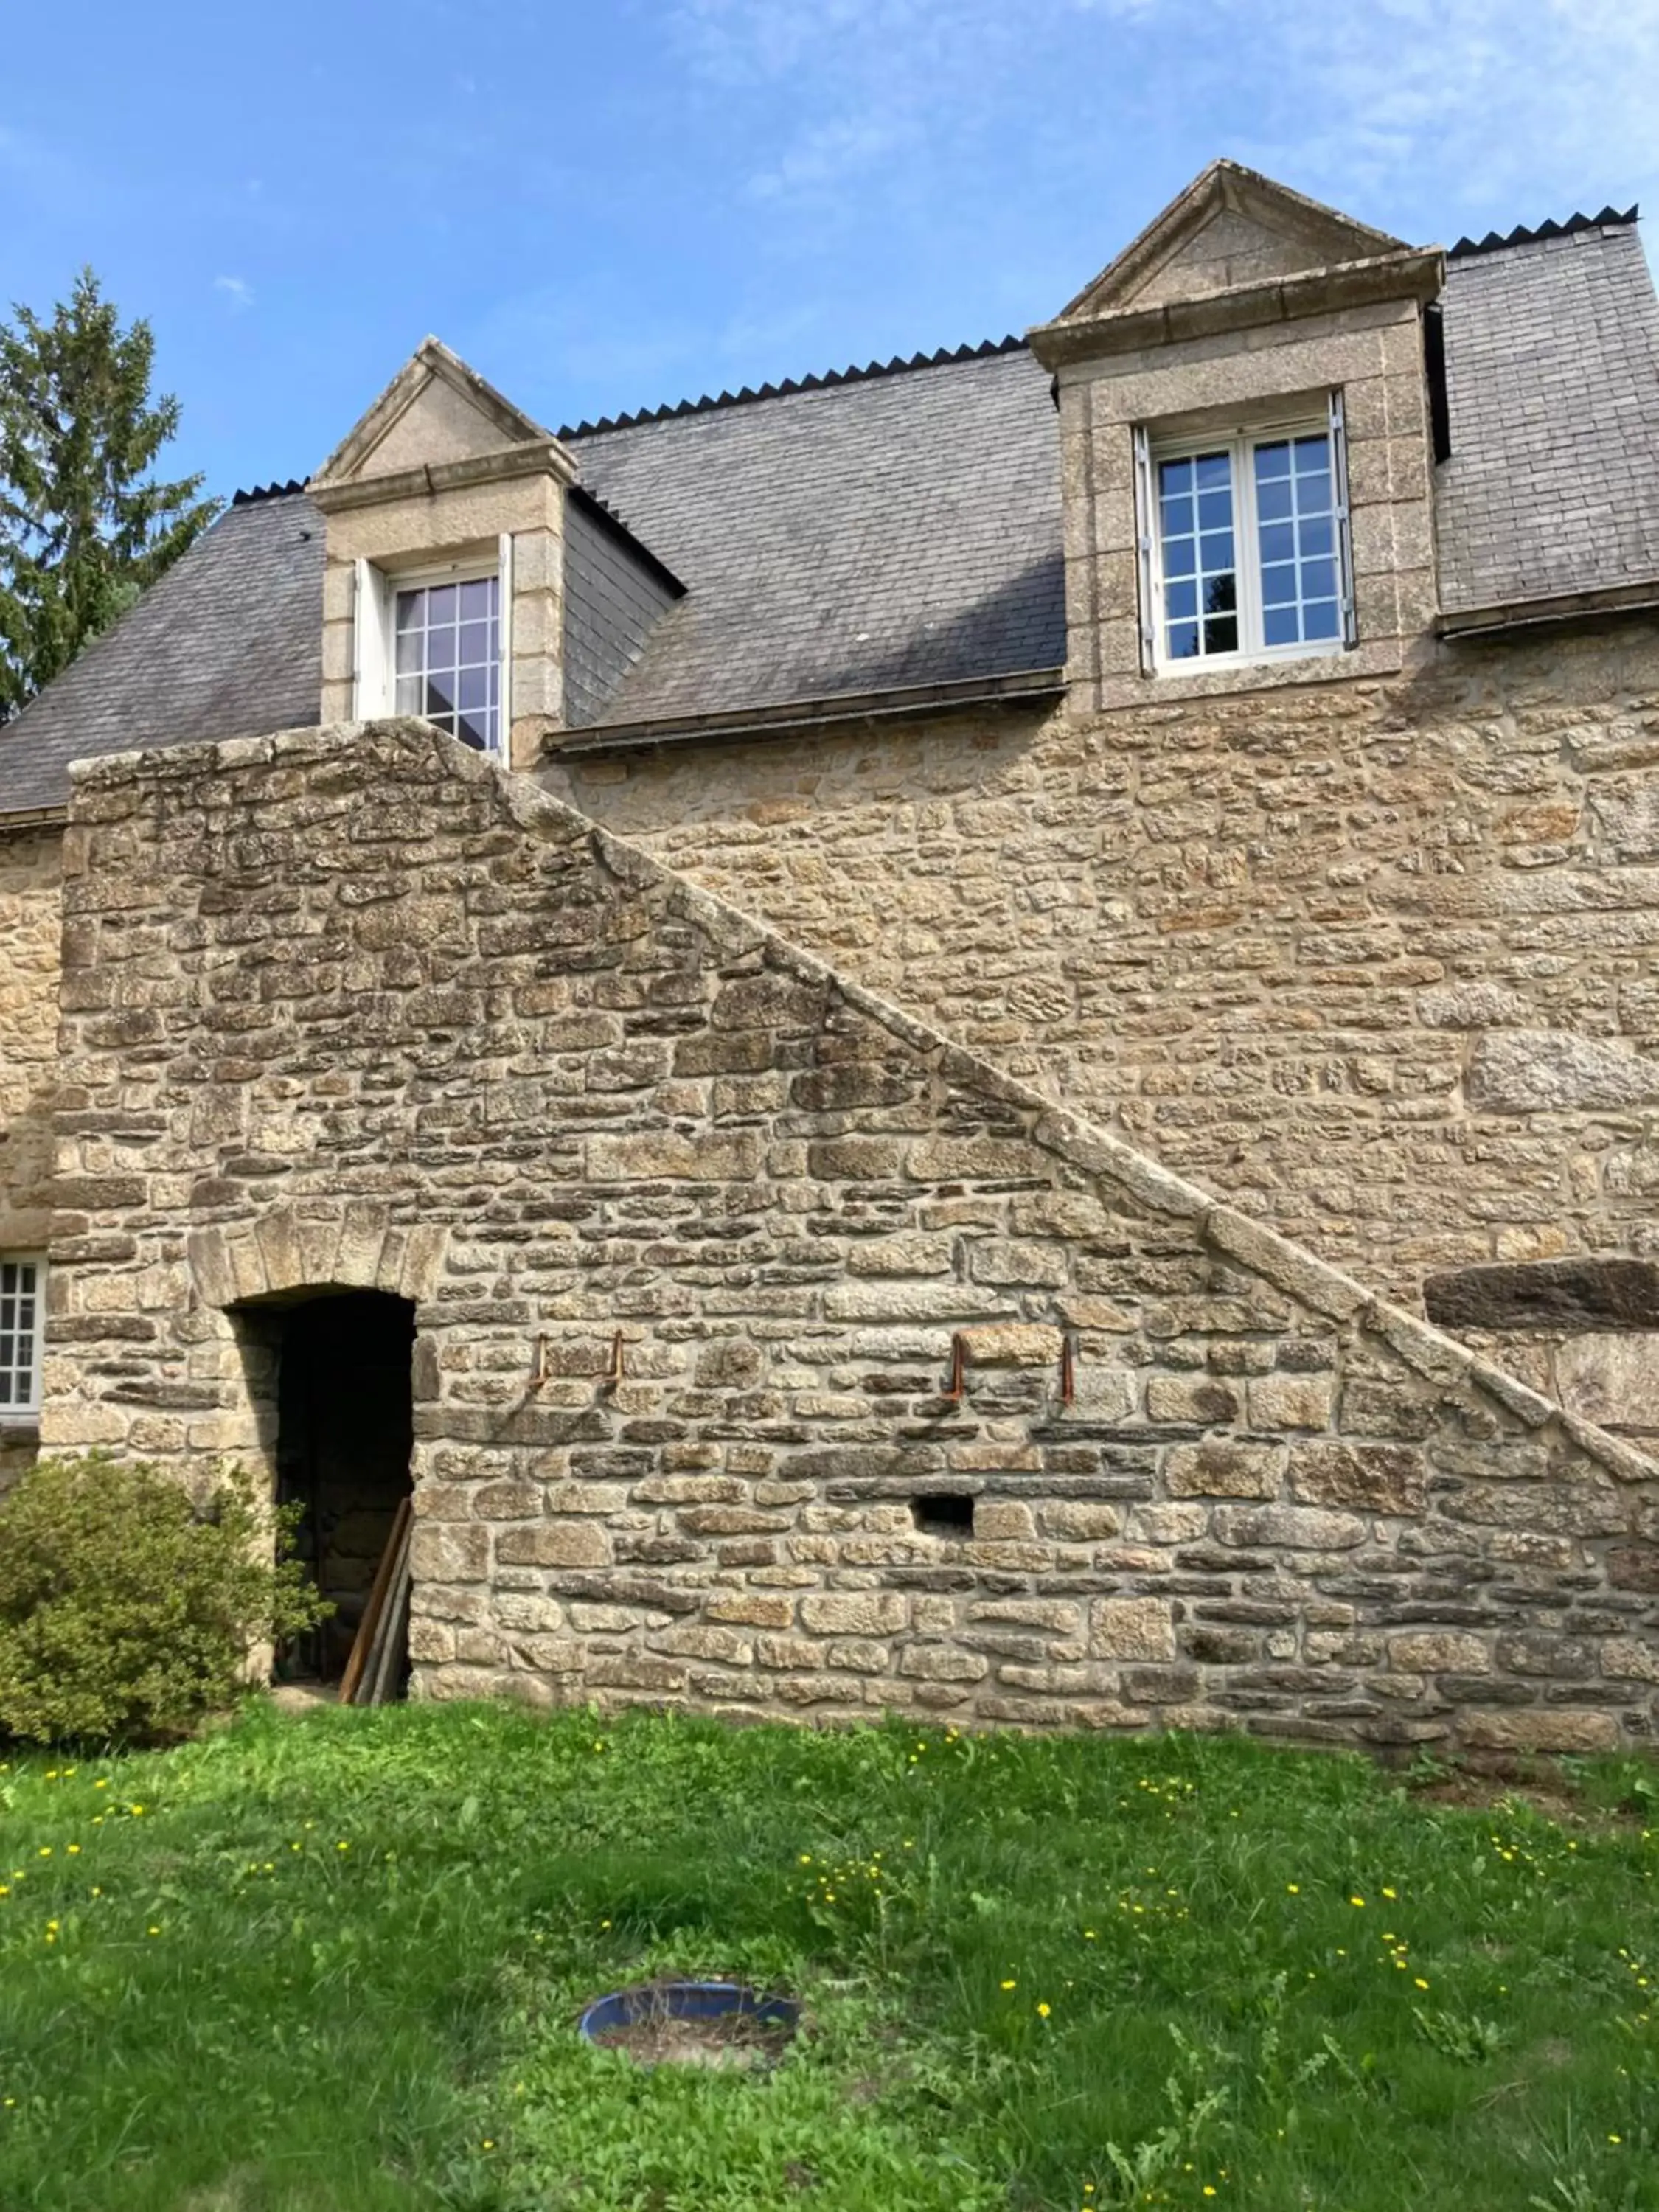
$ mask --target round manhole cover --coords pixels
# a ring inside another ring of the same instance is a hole
[[[579,2020],[580,2033],[596,2045],[623,2051],[643,2064],[677,2063],[725,2067],[754,2066],[775,2060],[798,2030],[802,2011],[799,2001],[781,1995],[762,1993],[745,1984],[720,1981],[665,1981],[635,1986],[599,1998],[586,2007]]]

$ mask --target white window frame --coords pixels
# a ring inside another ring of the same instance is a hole
[[[361,558],[355,562],[354,606],[353,720],[362,720],[392,716],[396,711],[394,616],[396,596],[401,591],[499,579],[498,684],[499,708],[495,744],[486,755],[506,764],[510,759],[513,563],[513,541],[510,533],[501,533],[494,561],[476,553],[447,561],[388,569]]]
[[[46,1311],[46,1258],[41,1251],[0,1249],[0,1264],[33,1267],[35,1270],[34,1317],[32,1369],[28,1382],[29,1395],[25,1401],[0,1405],[0,1429],[10,1425],[35,1426],[38,1423],[41,1403]]]
[[[1142,672],[1159,677],[1191,676],[1244,666],[1329,658],[1352,647],[1357,641],[1342,394],[1333,390],[1322,417],[1304,404],[1293,410],[1245,415],[1204,433],[1160,436],[1153,427],[1139,427],[1134,434],[1138,551],[1142,598],[1139,628]],[[1269,646],[1263,641],[1260,547],[1252,450],[1258,444],[1321,434],[1330,440],[1340,633],[1334,639]],[[1158,465],[1225,450],[1231,454],[1239,646],[1231,652],[1175,658],[1166,652],[1162,538],[1157,492]]]

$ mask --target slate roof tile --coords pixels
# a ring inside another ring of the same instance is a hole
[[[1057,423],[1045,374],[1024,345],[1006,343],[599,424],[568,434],[586,486],[685,585],[613,695],[584,701],[582,719],[605,726],[744,713],[811,700],[1019,674],[1064,662],[1065,635]],[[1437,527],[1443,604],[1465,609],[1659,577],[1659,307],[1633,227],[1598,219],[1458,252],[1450,261],[1443,303],[1452,457],[1437,469]],[[113,631],[95,644],[0,735],[0,814],[62,805],[70,760],[136,746],[262,732],[317,720],[320,691],[321,518],[302,491],[285,485],[238,501]]]

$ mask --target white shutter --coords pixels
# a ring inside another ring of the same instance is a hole
[[[1155,517],[1149,435],[1145,427],[1137,426],[1133,432],[1136,537],[1139,564],[1139,612],[1140,665],[1143,674],[1154,673],[1157,611],[1154,603],[1154,574],[1152,538]]]
[[[392,594],[388,580],[373,563],[360,558],[355,563],[352,719],[365,720],[392,714],[394,707],[391,626]]]
[[[505,765],[512,767],[512,699],[511,695],[513,574],[513,536],[503,532],[499,538],[498,562],[498,602],[499,703],[497,744],[498,756]]]
[[[1358,642],[1352,550],[1350,524],[1347,465],[1343,398],[1340,389],[1332,389],[1328,400],[1329,433],[1344,643],[1350,648]]]

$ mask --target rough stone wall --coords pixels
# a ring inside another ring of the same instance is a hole
[[[52,1169],[50,1101],[57,1047],[61,830],[55,828],[8,832],[0,825],[0,1252],[45,1249],[52,1220],[47,1182]],[[35,1453],[33,1428],[0,1422],[0,1491]]]
[[[1126,1728],[1158,1721],[1366,1742],[1582,1747],[1651,1736],[1659,1668],[1659,1471],[1284,1241],[872,998],[485,762],[416,725],[386,724],[104,761],[81,772],[68,847],[60,1316],[50,1352],[47,1440],[163,1453],[186,1475],[221,1453],[274,1456],[270,1367],[238,1305],[325,1283],[395,1290],[416,1301],[416,1689],[441,1698],[497,1690],[823,1717],[907,1707],[976,1721]]]
[[[1314,684],[1097,715],[622,755],[554,764],[545,780],[586,811],[1054,1097],[1111,1122],[1159,1158],[1414,1304],[1425,1273],[1481,1261],[1659,1250],[1652,1205],[1659,1179],[1659,632],[1636,623],[1535,643],[1461,647],[1413,678]]]

